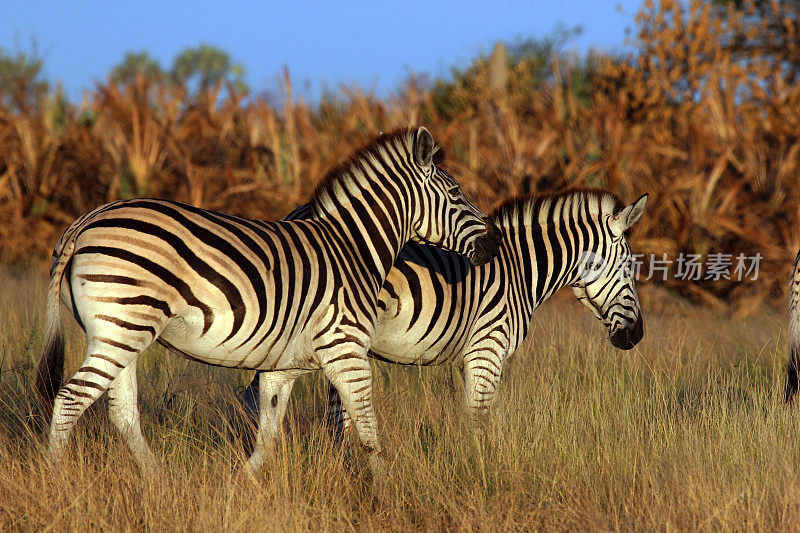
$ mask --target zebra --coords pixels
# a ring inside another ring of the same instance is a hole
[[[799,250],[794,263],[792,278],[790,285],[788,341],[789,339],[789,358],[787,366],[787,378],[785,390],[785,402],[789,404],[793,403],[796,394],[798,390],[798,373],[800,370],[800,252]]]
[[[224,367],[262,370],[259,427],[249,465],[254,471],[260,468],[278,436],[294,381],[301,374],[320,369],[338,389],[377,477],[383,467],[372,398],[372,378],[367,354],[375,327],[379,289],[404,244],[411,238],[467,255],[474,265],[483,265],[498,254],[499,232],[464,195],[456,180],[442,169],[443,153],[427,129],[422,128],[383,135],[329,172],[311,196],[307,220],[268,222],[250,220],[165,200],[137,199],[118,201],[100,207],[76,220],[57,242],[52,258],[46,317],[45,349],[37,370],[36,389],[52,413],[48,444],[51,459],[62,458],[70,432],[79,417],[104,391],[109,390],[109,417],[143,469],[159,467],[141,432],[137,402],[136,362],[141,352],[154,341],[191,360]],[[88,337],[87,357],[72,378],[63,384],[64,337],[59,301],[63,301]]]
[[[437,365],[455,363],[464,377],[464,403],[471,416],[486,411],[493,404],[505,359],[516,351],[528,333],[534,310],[561,287],[570,286],[576,297],[605,325],[611,344],[625,350],[633,348],[643,337],[643,322],[631,268],[634,257],[625,233],[642,217],[648,194],[626,206],[612,193],[597,189],[571,189],[557,193],[511,199],[499,206],[489,217],[504,235],[499,255],[494,262],[473,268],[459,256],[422,244],[410,243],[405,246],[384,283],[379,299],[380,314],[370,356],[378,360],[407,365]],[[338,439],[350,424],[335,388],[330,386],[328,412],[332,430]],[[302,205],[285,218],[293,219],[309,216],[309,207]],[[258,382],[256,377],[245,392],[245,398],[258,396]],[[252,406],[245,405],[246,411],[252,413]]]

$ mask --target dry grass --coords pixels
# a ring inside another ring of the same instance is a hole
[[[348,469],[327,438],[322,420],[324,382],[314,374],[299,381],[286,422],[287,436],[273,461],[256,478],[241,472],[244,460],[230,405],[250,374],[189,363],[156,347],[145,353],[140,370],[140,398],[145,433],[164,465],[164,475],[155,480],[143,479],[107,421],[102,401],[80,423],[66,463],[54,469],[43,463],[41,423],[31,416],[31,362],[38,357],[45,276],[4,272],[0,278],[0,300],[6,304],[0,339],[2,362],[0,396],[0,529],[107,529],[228,530],[519,529],[794,529],[800,518],[800,415],[781,405],[785,357],[784,316],[768,312],[735,322],[647,290],[642,293],[646,333],[639,347],[629,352],[616,351],[605,339],[600,325],[566,294],[547,305],[536,316],[535,339],[511,360],[504,374],[499,412],[472,428],[447,384],[447,369],[406,369],[381,364],[376,374],[379,421],[392,470],[385,492],[375,495],[362,453],[353,447],[354,465]],[[74,371],[81,357],[82,337],[71,327],[68,367]]]
[[[385,102],[351,89],[340,100],[312,107],[290,100],[279,110],[262,99],[218,101],[215,89],[190,98],[182,87],[164,87],[142,77],[128,87],[102,83],[82,109],[62,109],[47,97],[23,113],[0,107],[0,261],[44,260],[61,230],[78,215],[108,200],[141,195],[160,196],[262,219],[278,218],[300,203],[326,169],[379,131],[424,122],[448,149],[450,170],[485,210],[509,195],[580,185],[610,187],[628,201],[648,190],[652,199],[631,240],[637,253],[762,253],[761,277],[754,283],[669,282],[673,290],[720,309],[731,303],[750,318],[734,321],[721,312],[698,309],[654,287],[642,288],[645,340],[630,353],[612,349],[595,320],[569,298],[559,298],[537,313],[534,342],[513,357],[504,374],[499,412],[472,427],[460,408],[460,392],[450,392],[448,370],[376,366],[377,412],[392,471],[384,491],[375,494],[363,456],[355,450],[353,467],[347,467],[325,433],[322,414],[325,385],[319,376],[306,376],[295,388],[284,442],[267,469],[256,477],[245,474],[236,396],[251,375],[188,363],[156,347],[147,351],[140,366],[140,399],[145,433],[166,468],[158,479],[143,479],[109,426],[102,401],[80,422],[67,462],[55,469],[42,463],[43,422],[32,402],[31,374],[40,350],[45,271],[40,267],[0,271],[0,300],[5,305],[0,335],[0,529],[303,529],[792,529],[800,522],[800,414],[781,405],[786,347],[784,314],[758,307],[765,300],[782,300],[790,262],[799,243],[800,85],[785,64],[797,61],[797,17],[779,14],[797,2],[768,2],[782,26],[768,32],[753,28],[742,13],[713,13],[706,2],[645,4],[637,22],[636,53],[622,62],[598,59],[589,88],[576,90],[569,65],[557,61],[552,81],[532,84],[523,65],[513,65],[506,92],[490,92],[483,61],[443,96],[411,83]],[[82,357],[82,335],[72,327],[67,370],[74,370]],[[748,49],[752,35],[785,35],[788,43],[766,40]]]

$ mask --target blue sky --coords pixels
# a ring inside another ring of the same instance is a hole
[[[410,71],[438,76],[447,75],[452,64],[466,65],[478,53],[488,53],[496,40],[545,36],[560,23],[568,27],[582,25],[585,32],[567,46],[585,53],[591,46],[607,50],[620,50],[642,0],[564,0],[428,2],[422,1],[331,2],[315,1],[276,2],[208,1],[56,1],[44,2],[0,0],[0,47],[4,52],[29,51],[33,39],[44,62],[46,78],[61,82],[72,100],[80,100],[82,93],[107,76],[113,66],[121,62],[126,51],[147,51],[167,67],[182,49],[204,43],[220,47],[246,68],[246,81],[254,92],[277,91],[277,79],[284,65],[288,65],[296,92],[314,99],[323,88],[336,88],[341,84],[354,84],[383,96],[398,85]]]

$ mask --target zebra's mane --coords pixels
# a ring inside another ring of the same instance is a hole
[[[409,129],[399,129],[388,133],[379,135],[373,141],[356,151],[346,160],[330,169],[320,181],[310,196],[308,203],[312,211],[315,211],[315,207],[325,202],[327,198],[336,197],[340,191],[345,191],[355,180],[352,171],[356,169],[365,169],[363,162],[368,158],[373,157],[379,160],[385,160],[384,147],[399,142],[405,144],[411,153],[416,131]],[[434,148],[433,159],[434,164],[439,165],[444,162],[444,150],[437,144]]]
[[[593,188],[573,188],[562,191],[535,195],[513,197],[500,204],[488,217],[499,226],[505,226],[518,225],[521,218],[524,223],[544,225],[552,221],[553,215],[550,207],[559,200],[586,203],[591,214],[598,216],[602,213],[614,214],[625,206],[614,193],[606,190]]]

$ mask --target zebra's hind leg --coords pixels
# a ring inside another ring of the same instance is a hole
[[[155,456],[142,435],[140,423],[140,417],[137,400],[137,389],[136,360],[122,370],[110,385],[109,392],[109,418],[121,435],[123,440],[128,446],[141,469],[148,472],[154,472],[158,470],[158,466]]]
[[[276,443],[280,436],[282,428],[282,424],[294,382],[298,376],[297,372],[279,371],[266,371],[259,374],[259,423],[254,450],[249,459],[249,465],[253,471],[259,470],[265,459],[265,454],[272,452]]]
[[[78,371],[64,384],[56,395],[49,437],[49,454],[52,459],[59,460],[63,455],[69,436],[77,421],[89,406],[106,391],[123,369],[134,362],[141,350],[125,344],[107,339],[90,338],[87,351],[87,355]]]

